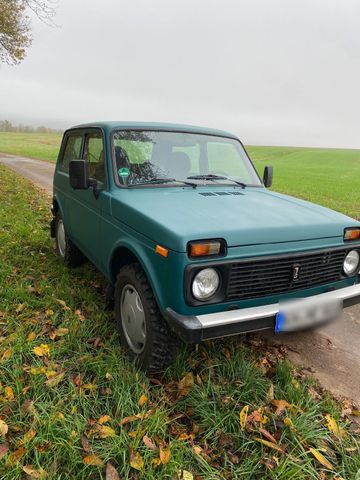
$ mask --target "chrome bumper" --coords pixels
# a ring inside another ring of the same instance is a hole
[[[184,316],[177,313],[169,308],[166,311],[166,317],[169,323],[176,333],[185,341],[189,343],[198,343],[202,340],[266,329],[274,328],[276,315],[279,311],[279,303],[261,306],[195,316]],[[352,286],[309,297],[303,299],[305,303],[312,299],[324,300],[328,299],[331,300],[336,299],[343,302],[343,308],[360,303],[360,283]]]

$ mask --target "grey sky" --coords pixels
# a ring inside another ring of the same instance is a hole
[[[34,41],[25,61],[18,67],[0,66],[0,119],[6,118],[16,123],[44,124],[64,128],[80,122],[96,120],[147,120],[189,123],[226,129],[235,132],[248,144],[336,146],[360,148],[360,27],[360,0],[167,0],[59,0],[57,22],[61,28],[50,28],[33,19]]]

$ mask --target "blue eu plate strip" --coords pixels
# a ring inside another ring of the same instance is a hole
[[[285,317],[284,313],[280,312],[279,311],[276,315],[275,324],[275,333],[279,333],[284,330],[283,329],[285,322]]]

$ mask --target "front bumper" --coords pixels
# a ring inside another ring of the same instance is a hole
[[[218,313],[205,314],[196,316],[186,316],[179,314],[170,308],[166,308],[166,317],[168,322],[171,327],[184,342],[196,344],[208,339],[267,329],[275,329],[275,316],[279,311],[279,303],[261,306],[227,311]],[[330,299],[337,299],[343,302],[344,308],[360,303],[360,283],[352,286],[328,292],[307,298]]]

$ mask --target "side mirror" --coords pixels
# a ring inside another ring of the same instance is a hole
[[[72,160],[69,164],[69,178],[71,187],[75,189],[79,189],[83,190],[89,188],[89,178],[88,165],[86,161],[82,160]]]
[[[267,188],[271,187],[273,180],[273,167],[271,166],[265,166],[264,170],[263,179],[264,186]]]

